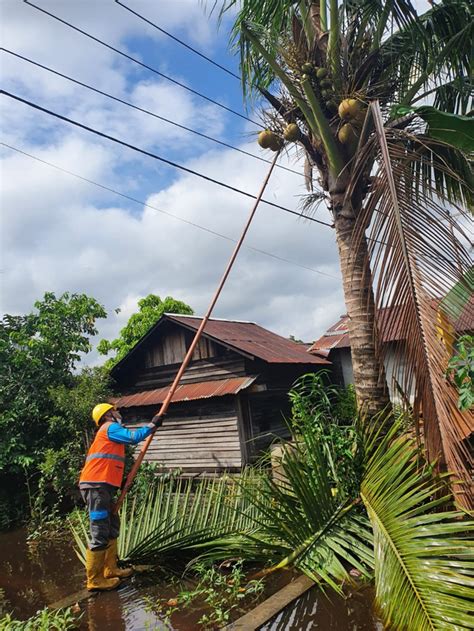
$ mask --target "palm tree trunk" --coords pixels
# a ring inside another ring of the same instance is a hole
[[[383,361],[377,351],[375,316],[375,308],[370,267],[368,263],[368,252],[365,236],[355,243],[354,234],[355,219],[337,212],[335,222],[336,236],[339,253],[345,302],[349,321],[348,327],[351,346],[352,363],[356,395],[359,406],[371,415],[380,412],[390,404],[389,394],[387,386]]]

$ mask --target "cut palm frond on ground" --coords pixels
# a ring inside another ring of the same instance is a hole
[[[118,547],[120,558],[136,562],[152,563],[165,561],[170,558],[186,561],[197,555],[198,549],[207,543],[229,534],[242,531],[250,532],[255,519],[254,508],[246,503],[235,480],[236,476],[224,476],[220,478],[199,480],[185,479],[156,480],[145,494],[127,496],[120,511],[121,526]],[[70,526],[76,543],[78,556],[84,564],[88,533],[85,511],[78,520],[70,521]],[[247,470],[237,477],[248,486],[259,483],[253,471]]]
[[[264,478],[258,491],[243,489],[245,495],[261,517],[258,530],[249,538],[255,548],[267,551],[267,558],[277,560],[274,566],[262,572],[264,575],[286,567],[296,567],[313,580],[326,583],[339,592],[341,582],[350,580],[349,569],[355,566],[367,579],[371,576],[373,564],[372,537],[369,523],[358,499],[340,498],[331,483],[328,474],[328,460],[312,434],[304,433],[304,444],[292,445],[286,449],[279,465],[281,469],[281,479],[274,480],[269,474]],[[244,557],[250,556],[244,549]]]

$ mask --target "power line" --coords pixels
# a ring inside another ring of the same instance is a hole
[[[39,6],[34,4],[28,0],[23,0],[23,2],[74,30],[118,54],[148,70],[203,99],[261,128],[261,124],[215,100],[195,90],[173,78],[161,72],[155,68],[145,63],[96,37],[63,19]]]
[[[6,48],[0,47],[0,51],[4,52],[71,82],[136,110],[184,130],[228,148],[263,162],[270,164],[271,161],[257,155],[234,146],[230,144],[183,125],[144,108],[142,108],[130,102],[115,96],[63,73]],[[301,172],[284,166],[276,164],[277,167],[300,176],[305,176]]]
[[[58,119],[62,120],[96,135],[126,147],[132,150],[152,158],[217,185],[250,198],[257,199],[254,195],[225,183],[188,168],[180,164],[121,140],[92,128],[79,122],[64,116],[57,113],[9,92],[5,90],[0,90],[0,94],[3,94],[15,100],[23,103],[37,110],[41,111]],[[302,214],[281,205],[262,199],[261,202],[302,218]],[[305,216],[307,220],[333,228],[332,224],[318,220],[313,217]]]
[[[112,193],[139,205],[149,208],[181,222],[213,235],[235,243],[238,240],[201,225],[178,216],[139,199],[135,198],[110,187],[70,171],[66,169],[6,143],[0,141],[0,145],[14,151],[27,157],[94,186]],[[244,245],[243,247],[258,253],[321,275],[338,280],[340,279],[333,275],[314,268],[309,267],[264,250],[250,246]]]
[[[125,9],[173,40],[183,46],[208,62],[212,64],[238,80],[241,81],[241,77],[204,54],[164,29],[139,13],[129,7],[118,0],[115,0],[116,3]]]

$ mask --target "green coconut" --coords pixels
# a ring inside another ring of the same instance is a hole
[[[330,113],[334,115],[337,113],[338,109],[337,103],[333,100],[332,99],[327,101],[326,100],[325,106],[326,104],[326,107],[329,112]]]
[[[322,67],[317,70],[316,75],[319,80],[323,79],[327,76],[328,72],[326,68],[325,68]]]
[[[267,149],[270,148],[270,145],[272,141],[274,134],[272,131],[268,130],[264,130],[258,134],[258,143],[263,149]]]
[[[342,120],[350,121],[356,118],[359,113],[361,109],[361,103],[357,99],[349,98],[344,100],[339,104],[338,111],[339,115]]]
[[[320,83],[321,88],[332,88],[332,83],[331,79],[327,78],[325,78],[321,80]]]
[[[310,74],[314,71],[314,67],[311,63],[307,62],[302,65],[301,69],[303,73]]]
[[[274,133],[273,132],[271,142],[268,148],[273,151],[275,152],[279,151],[282,147],[284,142],[282,138],[276,134]]]
[[[342,125],[338,132],[338,138],[341,143],[342,144],[350,146],[355,144],[358,140],[358,136],[356,131],[350,123],[345,123],[347,124]]]
[[[294,142],[298,140],[300,136],[300,130],[297,124],[293,123],[289,123],[283,132],[283,136],[285,140],[290,142]]]

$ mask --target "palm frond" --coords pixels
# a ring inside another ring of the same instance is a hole
[[[423,135],[411,136],[407,134],[406,138],[407,142],[411,142],[412,159],[407,167],[412,172],[414,180],[426,194],[437,197],[453,207],[454,212],[458,206],[472,210],[474,201],[474,178],[471,164],[465,154],[454,146]],[[431,186],[427,186],[426,182],[431,182]]]
[[[122,505],[120,513],[121,526],[118,547],[120,557],[135,562],[162,562],[169,558],[186,562],[212,541],[215,546],[219,539],[236,532],[250,532],[254,527],[255,517],[253,507],[246,504],[234,477],[224,476],[218,479],[207,479],[196,481],[189,479],[179,479],[157,480],[149,489],[145,495],[134,496],[129,494]],[[88,536],[87,527],[87,517],[85,511],[81,519],[69,523],[76,543],[78,556],[84,564]],[[256,483],[254,471],[248,470],[241,474],[240,479],[248,486]]]
[[[295,442],[286,448],[278,464],[280,472],[277,480],[270,475],[263,475],[258,487],[241,486],[247,501],[254,509],[256,527],[254,533],[246,536],[250,544],[249,550],[245,544],[242,549],[243,558],[252,559],[257,551],[261,557],[274,562],[273,566],[261,573],[267,574],[287,566],[294,566],[313,580],[326,583],[339,592],[341,581],[351,581],[349,569],[356,566],[365,577],[370,577],[373,564],[372,539],[369,523],[357,497],[344,496],[342,487],[335,490],[329,475],[331,467],[327,455],[314,432],[307,425],[299,434]]]
[[[291,0],[245,0],[241,2],[234,0],[225,0],[220,13],[222,17],[228,11],[238,5],[239,10],[232,29],[231,40],[232,46],[240,55],[240,68],[244,93],[247,96],[254,96],[256,87],[267,88],[271,85],[275,78],[274,70],[246,36],[242,26],[251,27],[263,46],[275,60],[279,58],[282,35],[293,33],[294,19],[297,9],[297,4]],[[307,47],[306,41],[302,46]]]
[[[397,94],[395,99],[407,106],[415,99],[419,100],[425,94],[435,91],[436,106],[445,111],[450,111],[449,106],[456,105],[455,113],[465,113],[472,96],[471,66],[472,36],[474,27],[472,3],[461,0],[444,0],[422,15],[417,20],[405,25],[383,42],[380,51],[386,77],[397,75]],[[451,86],[448,92],[444,87],[448,82]]]
[[[383,339],[398,339],[394,374],[405,392],[413,392],[413,413],[421,428],[430,460],[438,460],[464,483],[463,493],[457,497],[467,507],[473,502],[469,481],[472,461],[464,441],[473,429],[472,418],[457,408],[457,392],[446,380],[445,373],[451,350],[440,335],[440,302],[455,284],[468,282],[471,259],[462,242],[469,243],[469,239],[462,226],[462,217],[466,217],[466,211],[458,207],[461,219],[453,217],[440,194],[428,179],[422,181],[412,175],[423,172],[412,166],[420,161],[416,148],[403,131],[384,128],[380,110],[376,104],[372,106],[380,149],[378,157],[379,168],[364,211],[359,219],[361,233],[371,220],[370,258],[375,282],[375,296],[378,309],[378,334]],[[465,287],[468,294],[473,292],[473,287]],[[445,314],[451,327],[450,314]]]
[[[144,560],[163,559],[165,555],[171,555],[191,558],[196,550],[215,545],[215,541],[235,533],[252,531],[256,517],[253,507],[248,505],[240,490],[240,483],[251,486],[258,483],[252,470],[248,469],[239,476],[230,477],[226,476],[216,479],[200,481],[194,489],[191,480],[179,481],[179,486],[168,490],[166,506],[173,508],[163,510],[161,501],[150,503],[152,507],[148,509],[148,504],[144,504],[144,510],[155,514],[153,526],[148,532],[144,532],[139,541],[128,550],[127,556],[134,560]]]
[[[463,520],[463,513],[448,510],[451,499],[442,480],[434,478],[431,467],[421,467],[419,450],[412,439],[399,435],[400,427],[396,422],[385,436],[367,443],[367,463],[361,486],[361,495],[368,512],[374,534],[376,603],[387,627],[397,630],[414,629],[418,631],[472,629],[472,595],[474,587],[473,521]]]
[[[419,23],[419,18],[413,3],[409,0],[390,0],[386,2],[379,0],[359,0],[355,2],[352,0],[344,0],[343,5],[344,12],[350,20],[358,19],[360,25],[364,25],[378,30],[383,33],[387,24],[392,20],[397,28],[401,28],[415,25]]]

